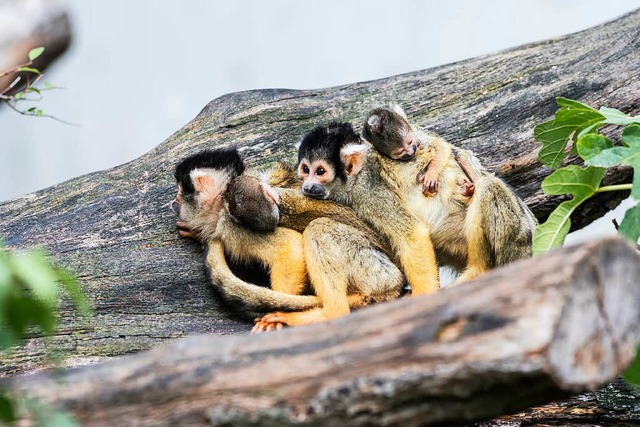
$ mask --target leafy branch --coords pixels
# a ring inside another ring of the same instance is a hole
[[[640,116],[633,117],[611,108],[603,107],[597,110],[579,102],[563,98],[556,98],[560,108],[556,113],[554,119],[540,124],[534,129],[534,137],[543,143],[537,156],[544,165],[557,170],[542,181],[542,190],[549,195],[572,195],[571,199],[562,203],[552,212],[547,220],[536,228],[533,238],[533,254],[543,253],[563,244],[570,229],[570,217],[577,207],[596,194],[613,191],[631,191],[632,198],[640,201]],[[614,223],[618,232],[636,244],[640,236],[640,203],[626,211],[622,224]],[[633,167],[633,184],[601,186],[601,182],[608,168],[621,165]],[[622,376],[630,382],[640,385],[640,347],[635,359]],[[597,132],[605,124],[624,126],[619,144]],[[568,144],[571,144],[571,152],[578,155],[583,161],[584,167],[573,165],[560,168],[567,154]]]
[[[27,253],[17,254],[10,253],[0,242],[0,352],[5,351],[20,343],[24,336],[35,328],[50,336],[57,328],[57,314],[59,307],[59,297],[62,290],[69,296],[80,314],[86,317],[91,313],[90,305],[78,281],[66,270],[51,263],[42,250],[33,250]],[[9,394],[0,389],[0,422],[12,423],[16,418],[15,401]],[[28,402],[28,411],[33,412],[42,406],[35,402]]]
[[[44,47],[39,47],[31,50],[28,55],[29,61],[11,68],[5,71],[0,71],[0,77],[4,77],[16,73],[26,73],[26,77],[22,75],[18,75],[6,88],[0,90],[0,100],[3,100],[7,106],[16,112],[22,115],[49,118],[68,125],[75,125],[51,115],[45,114],[42,109],[36,107],[32,107],[25,109],[18,108],[18,103],[23,102],[36,102],[42,100],[42,92],[50,90],[58,89],[58,87],[46,81],[43,87],[34,87],[42,79],[43,75],[37,68],[32,67],[34,61],[41,56],[45,49]]]
[[[542,190],[549,195],[572,195],[571,199],[562,203],[552,212],[547,220],[536,228],[533,240],[533,252],[537,254],[544,253],[563,244],[570,229],[570,217],[581,204],[596,194],[613,191],[631,191],[632,198],[640,201],[640,116],[633,117],[613,108],[602,107],[598,110],[574,100],[563,98],[556,98],[560,108],[556,113],[554,119],[540,124],[534,128],[534,137],[543,143],[538,155],[543,164],[553,169],[558,169],[542,181]],[[618,165],[631,166],[634,170],[633,184],[600,186],[607,169]],[[640,236],[640,206],[636,205],[628,210],[618,230],[623,235],[636,243]],[[619,145],[597,131],[605,124],[624,126]],[[570,144],[572,153],[578,154],[585,166],[572,165],[560,167],[568,154]]]

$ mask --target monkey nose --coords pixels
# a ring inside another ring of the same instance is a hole
[[[178,203],[177,205],[175,198],[170,204],[171,210],[177,215],[179,215],[179,208]]]
[[[314,184],[310,185],[303,185],[303,193],[308,196],[314,198],[324,198],[325,194],[325,190],[324,187],[318,184]]]

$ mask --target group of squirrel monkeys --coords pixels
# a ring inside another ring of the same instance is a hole
[[[406,280],[413,296],[435,292],[440,288],[438,266],[449,266],[461,273],[455,283],[467,281],[493,268],[531,256],[531,241],[536,219],[521,199],[501,180],[485,169],[471,152],[454,147],[441,138],[411,124],[400,107],[374,109],[366,116],[361,137],[349,123],[333,123],[315,128],[304,136],[299,146],[297,166],[280,162],[262,180],[244,173],[244,164],[236,149],[206,150],[183,159],[174,170],[179,190],[172,206],[178,215],[179,234],[202,241],[206,250],[206,264],[212,282],[226,301],[249,311],[263,314],[255,322],[253,333],[318,322],[349,314],[351,309],[400,297]],[[270,288],[252,284],[237,277],[228,266],[227,259],[237,262],[260,262],[269,272]]]

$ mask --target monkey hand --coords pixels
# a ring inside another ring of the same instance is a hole
[[[422,194],[427,197],[433,196],[438,193],[439,185],[439,180],[437,174],[432,172],[432,170],[427,170],[427,171],[418,175],[418,182],[422,184]]]
[[[269,331],[282,329],[286,324],[286,320],[281,316],[279,312],[275,312],[267,314],[263,317],[254,319],[255,324],[251,331],[251,334],[255,334]]]
[[[462,195],[470,197],[473,196],[475,189],[475,184],[466,180],[464,180],[463,185],[464,186],[461,192]]]
[[[193,239],[197,241],[202,241],[202,239],[200,233],[189,228],[186,223],[185,223],[181,221],[177,221],[176,224],[178,228],[178,232],[181,236]]]

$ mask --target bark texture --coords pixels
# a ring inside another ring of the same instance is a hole
[[[192,121],[152,151],[134,161],[106,171],[97,172],[0,204],[0,233],[11,248],[20,249],[37,245],[44,246],[58,262],[72,270],[82,280],[96,310],[91,323],[81,323],[65,308],[60,332],[51,339],[53,345],[64,350],[64,362],[71,367],[103,358],[135,352],[171,338],[198,333],[228,334],[248,331],[249,324],[227,314],[216,302],[202,268],[202,253],[198,245],[179,238],[175,230],[174,217],[167,205],[175,193],[172,169],[181,157],[206,147],[237,145],[250,167],[267,167],[278,159],[293,158],[298,138],[318,123],[339,119],[360,124],[369,108],[394,101],[402,104],[414,121],[436,131],[455,144],[474,151],[486,165],[500,173],[513,185],[542,221],[560,200],[542,194],[539,182],[550,172],[536,160],[537,144],[531,135],[534,125],[553,116],[557,95],[577,99],[597,106],[608,105],[636,115],[640,110],[640,69],[637,58],[640,45],[640,11],[636,11],[614,22],[583,32],[453,64],[379,80],[320,90],[297,91],[278,89],[233,93],[214,100]],[[1,357],[0,372],[6,374],[36,369],[45,365],[46,340],[34,334],[25,346]],[[621,194],[608,193],[589,202],[575,217],[574,227],[582,227],[620,202]],[[631,171],[617,168],[606,178],[609,183],[630,182]]]
[[[640,272],[640,256],[635,249],[617,237],[562,250],[496,270],[468,284],[446,289],[436,295],[403,299],[372,307],[336,321],[259,335],[218,336],[210,335],[187,338],[140,354],[103,364],[60,373],[43,373],[15,379],[11,387],[73,411],[83,425],[352,425],[450,425],[511,412],[572,392],[592,389],[612,379],[633,359],[640,334],[640,288],[636,285]]]

